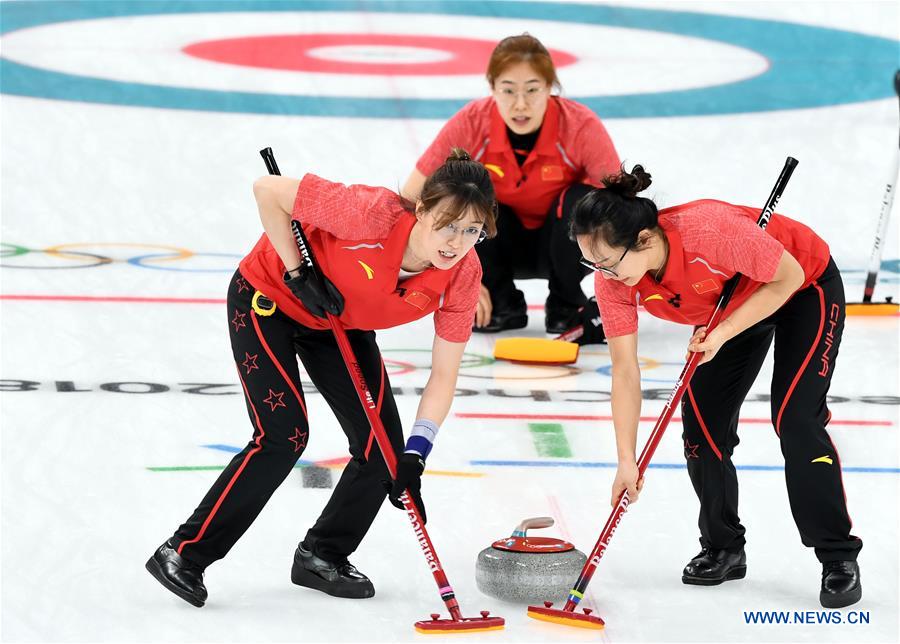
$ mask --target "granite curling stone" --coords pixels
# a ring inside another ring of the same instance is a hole
[[[586,561],[587,557],[570,543],[556,538],[527,536],[527,529],[550,527],[555,523],[552,517],[540,517],[522,520],[510,537],[498,540],[478,554],[476,565],[476,585],[482,593],[497,599],[513,602],[531,603],[566,597],[571,589]]]

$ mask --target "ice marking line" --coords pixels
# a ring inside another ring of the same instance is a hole
[[[350,457],[336,457],[336,458],[312,461],[299,459],[293,468],[300,468],[313,466],[333,469],[344,468]],[[151,471],[187,471],[222,470],[226,466],[157,466],[145,468]],[[469,478],[481,478],[486,475],[482,472],[471,472],[430,469],[424,473],[435,476]],[[202,447],[234,454],[240,453],[243,448],[225,444],[207,444]]]
[[[160,297],[116,296],[59,295],[0,294],[0,300],[15,301],[48,301],[71,302],[93,302],[116,303],[152,303],[175,304],[225,304],[226,300],[222,298],[194,298]]]
[[[472,460],[469,465],[479,466],[523,467],[566,468],[606,468],[611,469],[619,467],[616,462],[568,461],[524,461],[502,460]],[[866,467],[842,466],[842,472],[850,473],[900,474],[900,467]],[[783,471],[784,467],[780,465],[735,465],[736,470],[761,471]],[[648,467],[652,469],[686,469],[686,464],[678,463],[650,463]]]
[[[401,369],[388,374],[393,377],[415,372],[417,368],[414,364],[407,362],[385,358],[383,359],[384,365],[390,365]]]
[[[459,418],[468,419],[528,420],[557,420],[580,421],[612,421],[613,417],[609,415],[544,414],[517,414],[495,413],[456,412],[454,415]],[[838,420],[832,419],[827,426],[868,426],[889,427],[894,425],[894,421],[882,420]],[[740,424],[772,424],[771,418],[740,418]],[[659,418],[656,416],[640,416],[640,422],[654,422]],[[681,416],[673,416],[672,421],[681,422]]]
[[[193,471],[221,471],[225,469],[225,465],[213,465],[211,466],[149,466],[145,468],[149,471],[158,472]],[[482,478],[487,475],[482,472],[469,472],[438,470],[428,470],[424,474],[435,476],[467,478]],[[321,465],[314,462],[300,461],[294,465],[294,469],[301,469],[309,467],[318,467],[330,469],[335,469],[342,468],[344,465]]]
[[[572,452],[564,432],[563,425],[556,423],[529,423],[528,425],[537,454],[542,457],[567,458],[572,456]]]
[[[170,467],[158,466],[156,467],[147,467],[146,469],[150,471],[159,472],[182,471],[223,471],[225,466],[172,466]],[[296,468],[303,467],[298,464],[294,466]]]

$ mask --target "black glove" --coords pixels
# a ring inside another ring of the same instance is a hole
[[[340,292],[326,276],[320,275],[321,280],[324,284],[324,291],[319,280],[314,279],[312,272],[305,267],[301,267],[298,275],[292,277],[289,273],[285,273],[283,278],[285,284],[310,313],[318,317],[325,318],[327,312],[338,317],[344,310],[344,299]]]
[[[397,478],[392,482],[383,480],[383,484],[388,494],[388,498],[392,505],[400,509],[405,509],[403,504],[400,500],[400,496],[407,489],[420,514],[424,525],[427,520],[426,511],[421,496],[421,476],[425,467],[425,463],[417,453],[403,453],[397,461]]]
[[[603,329],[597,302],[595,297],[591,297],[584,306],[579,309],[578,316],[579,321],[583,328],[583,335],[574,341],[579,345],[598,344],[605,343],[606,337]]]

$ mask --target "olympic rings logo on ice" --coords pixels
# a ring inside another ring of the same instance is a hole
[[[242,255],[229,253],[196,252],[188,249],[165,245],[123,242],[89,242],[60,244],[41,249],[35,249],[0,241],[0,268],[43,270],[57,270],[91,268],[117,263],[126,264],[148,269],[181,272],[212,273],[230,273],[235,270]],[[190,260],[209,258],[230,258],[227,266],[214,268],[185,265]],[[130,249],[130,256],[121,258],[112,253],[118,249]],[[134,255],[132,249],[140,249],[140,254]]]

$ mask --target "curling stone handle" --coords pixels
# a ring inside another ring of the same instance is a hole
[[[513,533],[512,536],[517,537],[524,537],[528,529],[533,529],[544,528],[553,526],[555,522],[552,517],[536,517],[534,518],[525,519],[518,524]]]

